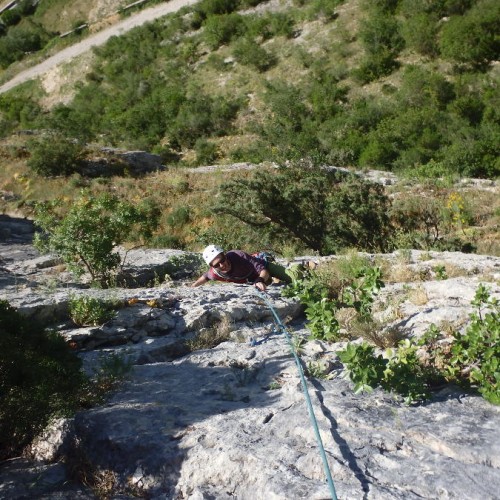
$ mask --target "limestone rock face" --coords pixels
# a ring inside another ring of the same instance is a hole
[[[132,366],[128,376],[103,405],[80,412],[70,421],[55,422],[32,445],[33,460],[14,459],[0,465],[0,498],[95,498],[96,493],[73,478],[92,477],[114,484],[112,498],[195,499],[330,499],[318,444],[308,412],[297,366],[285,333],[276,328],[269,306],[251,286],[223,284],[192,288],[182,279],[129,289],[91,290],[71,281],[50,291],[43,287],[43,277],[57,266],[55,261],[36,264],[38,257],[25,243],[26,260],[11,251],[3,261],[0,276],[6,284],[0,295],[36,321],[54,321],[53,325],[76,350],[88,374],[97,371],[104,360],[117,355]],[[301,304],[282,296],[282,286],[271,286],[267,296],[292,337],[305,340],[301,354],[301,365],[321,364],[328,379],[308,378],[307,385],[338,498],[345,499],[404,500],[422,498],[495,500],[500,490],[500,408],[450,385],[439,390],[425,405],[405,406],[398,397],[376,390],[370,394],[353,394],[351,383],[342,377],[342,367],[336,352],[346,344],[309,341]],[[375,311],[390,327],[399,328],[409,335],[421,335],[433,321],[464,325],[471,311],[470,302],[479,283],[486,283],[494,297],[500,297],[500,258],[452,253],[411,253],[406,256],[406,271],[423,278],[417,281],[388,283],[376,300]],[[68,320],[67,306],[70,294],[89,294],[121,304],[114,318],[102,325],[78,328]],[[131,255],[128,266],[141,272],[165,261],[165,255],[158,251],[143,251]],[[209,339],[220,336],[214,348],[193,343],[203,336]],[[400,255],[387,255],[393,273],[401,262]]]

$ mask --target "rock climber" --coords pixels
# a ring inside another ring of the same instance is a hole
[[[265,291],[268,285],[272,283],[272,278],[276,278],[283,282],[290,283],[291,279],[284,267],[268,260],[262,256],[256,255],[252,255],[240,250],[231,250],[226,252],[220,247],[216,245],[208,245],[203,251],[203,259],[210,266],[209,270],[194,282],[191,286],[194,287],[200,286],[211,280],[236,283],[248,283],[253,284],[261,291]]]

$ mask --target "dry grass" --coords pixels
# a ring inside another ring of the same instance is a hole
[[[406,266],[398,264],[392,266],[388,265],[383,275],[386,282],[389,283],[408,283],[421,281],[422,276],[420,270]]]
[[[417,287],[410,290],[408,294],[408,300],[415,305],[418,306],[424,305],[428,303],[429,299],[426,290],[421,286],[417,286]]]
[[[220,321],[211,327],[200,329],[196,337],[187,341],[186,346],[190,351],[194,351],[204,349],[210,349],[230,339],[230,334],[235,329],[230,317],[224,316]]]

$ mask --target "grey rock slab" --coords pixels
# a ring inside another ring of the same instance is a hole
[[[0,464],[0,498],[12,500],[30,499],[34,498],[41,499],[51,499],[70,500],[75,499],[92,500],[96,497],[89,489],[68,480],[66,467],[61,463],[49,464],[42,462],[35,462],[31,460],[18,458],[7,461]]]
[[[215,348],[196,352],[170,363],[158,363],[135,367],[130,378],[105,406],[80,413],[75,420],[76,433],[87,456],[100,467],[115,471],[123,485],[133,479],[155,498],[185,497],[248,498],[329,498],[318,447],[305,403],[295,363],[282,336],[274,336],[254,348],[245,343],[226,342]],[[406,407],[389,394],[377,391],[369,395],[355,395],[348,381],[337,379],[309,382],[309,391],[339,498],[395,499],[444,498],[494,499],[500,488],[499,462],[500,452],[500,409],[475,396],[451,389],[439,393],[425,405]],[[281,389],[269,390],[272,381],[279,381]]]

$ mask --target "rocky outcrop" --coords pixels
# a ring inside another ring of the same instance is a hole
[[[116,356],[133,366],[128,376],[102,406],[79,412],[73,419],[56,421],[31,447],[34,460],[14,459],[0,465],[0,498],[91,498],[113,488],[112,498],[261,499],[330,498],[317,442],[309,418],[295,361],[283,333],[276,331],[268,304],[249,286],[220,284],[193,289],[184,278],[133,289],[91,290],[70,281],[49,291],[40,284],[58,268],[34,254],[25,246],[28,258],[23,261],[16,252],[3,261],[3,273],[16,273],[17,283],[2,288],[0,295],[36,319],[56,318],[55,326],[75,349],[89,372],[95,371],[107,359]],[[351,383],[342,377],[342,366],[335,352],[344,345],[309,340],[299,303],[281,296],[281,285],[270,287],[268,297],[293,337],[306,340],[300,353],[303,367],[320,366],[326,379],[308,378],[309,392],[339,499],[394,499],[441,498],[496,499],[500,490],[500,409],[480,397],[451,386],[440,388],[427,403],[408,407],[395,396],[377,390],[370,394],[353,394]],[[500,258],[454,253],[410,252],[371,257],[379,262],[386,258],[394,275],[403,264],[407,276],[419,276],[418,282],[389,281],[374,305],[380,318],[410,335],[420,335],[431,322],[465,323],[470,312],[470,303],[479,282],[486,283],[494,296],[500,297]],[[67,302],[70,294],[94,294],[120,304],[115,317],[105,324],[90,328],[78,328],[67,320]],[[195,349],[188,343],[201,334],[216,337],[223,327],[225,337],[216,347]],[[127,257],[129,269],[144,270],[148,267],[148,251],[142,250]],[[161,260],[160,251],[151,251],[150,265]],[[95,491],[71,478],[86,477],[86,484],[94,483]]]

